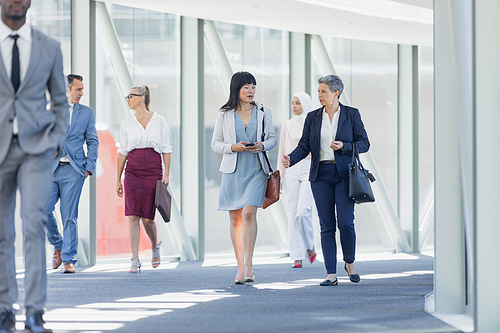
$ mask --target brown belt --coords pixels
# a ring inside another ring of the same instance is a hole
[[[336,161],[334,160],[327,160],[323,161],[320,161],[321,164],[336,164]]]
[[[62,165],[69,165],[70,163],[71,162],[66,162],[60,161],[59,164]]]

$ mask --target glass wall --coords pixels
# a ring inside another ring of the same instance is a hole
[[[27,13],[28,20],[32,26],[60,42],[63,56],[63,63],[65,76],[71,72],[71,0],[39,0],[37,1],[32,1],[31,6]]]
[[[31,6],[27,14],[27,21],[35,28],[61,43],[61,49],[63,57],[63,70],[65,75],[69,74],[71,70],[71,0],[39,0],[37,1],[32,1]],[[16,239],[15,243],[16,253],[16,260],[23,260],[22,221],[20,215],[20,197],[18,196],[17,201],[15,218],[16,224]],[[47,258],[51,258],[53,250],[47,241]],[[58,216],[57,210],[55,215]]]
[[[383,183],[394,208],[397,211],[397,86],[397,44],[390,44],[351,40],[322,36],[326,48],[337,75],[344,81],[344,101],[359,109],[371,144],[370,153],[377,167],[379,174],[377,181]],[[364,204],[355,206],[355,220],[357,236],[357,248],[359,252],[394,250],[395,245],[384,225],[382,218],[375,204]],[[317,80],[321,75],[330,74],[324,72],[313,47],[312,56],[314,63],[312,67],[311,91],[317,92]],[[319,104],[315,95],[312,100]]]
[[[289,112],[289,83],[288,32],[216,22],[215,24],[221,39],[233,72],[244,70],[250,72],[256,77],[257,85],[255,100],[271,109],[273,114],[273,123],[278,136],[281,125],[288,116]],[[205,224],[206,246],[205,250],[207,255],[220,254],[232,254],[233,250],[229,234],[229,213],[217,211],[221,174],[218,170],[222,156],[213,152],[210,146],[215,122],[219,108],[229,99],[227,93],[229,86],[229,82],[223,82],[208,41],[205,38],[205,141],[206,165],[205,169],[206,185]],[[283,208],[276,204],[265,210],[259,210],[258,215],[259,231],[256,246],[256,253],[281,252],[286,251],[286,234],[280,233],[279,223],[285,222],[277,216]],[[271,164],[276,167],[278,147],[269,152]]]
[[[109,4],[107,8],[117,33],[123,57],[135,86],[148,85],[151,92],[151,108],[166,119],[171,131],[170,140],[173,148],[170,183],[174,197],[179,198],[180,150],[180,16]],[[99,152],[99,166],[97,174],[97,256],[130,256],[130,250],[128,230],[128,220],[124,214],[124,199],[116,196],[116,160],[120,126],[123,120],[131,114],[125,102],[124,97],[131,87],[122,87],[123,83],[118,81],[109,48],[112,43],[99,33],[97,40],[97,72],[101,74],[97,78],[97,105],[96,110],[100,143]],[[170,233],[159,236],[163,240],[162,255],[179,256]],[[151,256],[149,239],[141,228],[140,251],[145,251],[144,255]],[[162,223],[159,227],[165,227]]]
[[[345,102],[360,109],[371,143],[370,151],[379,172],[378,182],[383,183],[393,206],[397,210],[397,45],[391,44],[350,40],[323,36],[322,38],[336,72],[343,80]],[[134,85],[147,85],[151,88],[152,108],[166,119],[171,131],[170,139],[173,147],[171,174],[171,186],[175,200],[180,202],[180,54],[180,16],[105,3],[116,31],[122,56]],[[116,162],[120,123],[130,115],[123,96],[132,87],[123,87],[115,72],[116,59],[111,59],[109,36],[103,36],[98,25],[97,46],[96,109],[99,137],[101,143],[97,171],[97,209],[98,257],[130,256],[127,219],[124,215],[124,201],[115,195]],[[289,32],[217,22],[215,24],[233,72],[245,70],[254,74],[257,80],[256,100],[272,109],[275,129],[279,138],[281,125],[290,115],[289,76]],[[206,251],[207,256],[233,253],[229,232],[229,213],[217,211],[220,180],[219,168],[221,157],[210,149],[214,123],[220,106],[226,102],[229,83],[223,81],[209,41],[205,39],[204,59],[205,63],[205,182],[205,218]],[[431,200],[433,184],[433,152],[425,147],[433,147],[432,48],[421,47],[420,52],[420,198],[423,211]],[[71,41],[70,0],[41,0],[32,3],[28,18],[33,25],[61,42],[63,52],[65,75],[70,72]],[[395,250],[395,244],[385,227],[375,204],[356,205],[356,222],[359,251],[374,251]],[[259,230],[256,253],[283,253],[287,251],[287,226],[284,199],[277,204],[258,212]],[[313,107],[320,107],[316,96],[318,76],[327,74],[312,47],[311,82]],[[179,256],[170,232],[163,236],[164,242],[163,255]],[[140,249],[150,256],[150,243],[142,230]],[[269,152],[272,165],[276,166],[278,147]],[[318,219],[314,211],[315,237],[319,245]],[[425,244],[432,247],[432,234]]]

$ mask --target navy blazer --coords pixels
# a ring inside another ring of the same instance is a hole
[[[368,151],[370,144],[358,109],[346,106],[340,103],[340,113],[335,141],[342,141],[344,146],[341,150],[334,151],[335,158],[339,174],[344,178],[348,178],[348,165],[351,161],[353,148],[353,144],[356,144],[360,154]],[[289,154],[291,161],[291,166],[297,163],[306,157],[311,152],[312,158],[310,170],[309,181],[315,181],[318,173],[320,158],[320,146],[322,118],[324,107],[322,107],[309,113],[306,118],[301,139],[294,151]]]

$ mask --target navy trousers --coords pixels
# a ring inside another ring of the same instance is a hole
[[[348,197],[349,186],[349,182],[348,178],[343,178],[339,175],[336,164],[324,164],[320,163],[316,180],[311,182],[311,186],[316,205],[318,212],[321,230],[321,242],[327,274],[336,274],[337,250],[335,236],[337,224],[340,232],[340,238],[343,255],[343,260],[347,263],[353,263],[355,260],[355,253],[356,239],[354,223],[354,201]]]

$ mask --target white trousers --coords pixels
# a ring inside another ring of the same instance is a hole
[[[288,214],[288,229],[290,258],[293,260],[303,260],[308,258],[306,250],[312,250],[314,245],[314,234],[312,222],[312,212],[313,196],[308,178],[310,169],[311,159],[305,159],[287,169],[284,176],[284,184],[286,193]]]

